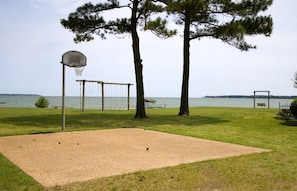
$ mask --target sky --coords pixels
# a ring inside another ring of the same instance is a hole
[[[131,96],[135,96],[136,88],[132,49],[132,40],[130,35],[124,35],[108,36],[105,41],[97,37],[94,41],[75,44],[73,40],[74,34],[64,28],[60,23],[60,19],[65,18],[79,6],[91,0],[0,0],[0,68],[1,72],[0,79],[0,94],[37,94],[47,96],[60,96],[62,91],[62,69],[61,58],[64,53],[70,50],[76,50],[82,52],[87,58],[87,64],[81,76],[76,76],[73,68],[66,67],[65,77],[66,83],[65,90],[67,96],[80,96],[80,84],[75,81],[81,79],[123,83],[132,83]],[[213,39],[191,40],[191,56],[189,97],[201,97],[209,95],[252,95],[254,91],[267,90],[273,95],[297,95],[297,90],[293,85],[292,80],[297,69],[297,20],[295,16],[297,5],[297,0],[274,0],[273,4],[265,14],[272,16],[274,24],[273,32],[271,37],[258,36],[248,37],[246,41],[257,46],[257,49],[243,52],[218,40]],[[143,61],[143,68],[145,97],[180,97],[181,89],[183,65],[182,60],[183,43],[181,34],[169,39],[160,39],[148,31],[139,31],[141,56]],[[86,86],[86,96],[100,95],[97,84],[93,83]]]

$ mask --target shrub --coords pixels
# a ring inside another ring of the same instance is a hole
[[[290,109],[290,110],[294,117],[297,117],[297,98],[295,99],[291,102]]]
[[[39,99],[35,102],[35,106],[38,108],[47,108],[49,104],[49,101],[44,97],[43,96],[39,97]]]

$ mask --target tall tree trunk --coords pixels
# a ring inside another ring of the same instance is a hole
[[[142,62],[140,54],[139,45],[139,39],[137,31],[137,16],[138,0],[134,0],[133,3],[132,13],[131,20],[131,26],[132,44],[135,70],[136,80],[137,100],[136,107],[136,111],[135,118],[144,118],[148,117],[146,115],[144,101],[144,94],[143,77],[142,68],[143,70]]]
[[[188,98],[189,84],[190,56],[190,23],[189,16],[188,18],[186,13],[185,15],[184,39],[183,42],[184,42],[183,49],[183,70],[182,87],[180,105],[180,110],[178,115],[181,116],[189,116],[189,109]]]

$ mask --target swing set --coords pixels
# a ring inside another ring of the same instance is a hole
[[[266,97],[267,99],[267,106],[266,104],[262,102],[263,103],[257,103],[257,107],[267,107],[269,110],[270,106],[270,91],[266,91],[260,90],[262,91],[254,91],[254,97],[253,95],[254,99],[254,108],[256,108],[256,98],[258,97],[257,94],[258,93],[267,93],[267,96],[259,96],[261,97],[259,98],[264,98]]]
[[[101,88],[101,110],[104,111],[107,106],[108,101],[114,100],[112,101],[114,101],[108,109],[116,109],[121,108],[116,106],[117,105],[122,105],[123,103],[122,98],[120,101],[119,95],[123,98],[127,97],[126,104],[127,102],[127,107],[122,107],[125,108],[130,109],[130,87],[134,84],[128,83],[122,83],[106,82],[94,80],[76,80],[76,82],[79,82],[82,87],[80,93],[81,91],[81,111],[83,112],[85,108],[85,98],[86,90],[85,92],[86,87],[86,83],[94,83],[98,85],[98,89]],[[122,95],[124,91],[126,95]]]

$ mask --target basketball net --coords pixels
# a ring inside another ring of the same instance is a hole
[[[85,67],[84,66],[82,67],[77,67],[73,68],[75,69],[75,75],[77,76],[81,76],[83,71]]]

